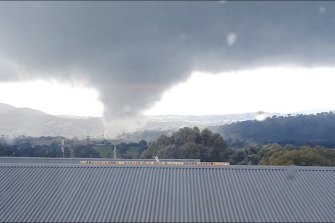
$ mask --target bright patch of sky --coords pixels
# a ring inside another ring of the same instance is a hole
[[[65,115],[88,116],[97,117],[102,116],[103,110],[103,104],[98,99],[98,95],[97,91],[91,88],[80,86],[67,85],[67,84],[55,82],[51,82],[39,80],[40,81],[20,82],[0,83],[0,103],[5,103],[17,107],[25,107],[39,110],[52,115]]]
[[[335,81],[335,68],[317,68],[311,69],[295,67],[267,67],[258,69],[229,72],[214,74],[202,72],[194,72],[188,80],[173,87],[164,93],[160,101],[156,102],[153,107],[143,112],[146,115],[207,115],[240,113],[264,111],[264,112],[289,113],[315,111],[326,111],[335,110],[335,89],[333,85]],[[63,83],[38,80],[29,82],[7,83],[0,83],[0,103],[4,103],[19,107],[25,107],[39,110],[52,115],[69,115],[101,117],[103,112],[103,104],[98,100],[99,96],[95,89],[80,85],[70,85]]]
[[[280,113],[289,113],[315,111],[327,111],[335,109],[335,89],[333,86],[335,82],[335,68],[317,68],[311,69],[295,67],[265,67],[265,68],[232,72],[226,72],[214,75],[202,72],[194,72],[186,82],[177,85],[163,94],[162,99],[155,104],[152,108],[144,112],[147,115],[204,115],[227,114],[253,112],[262,111]]]

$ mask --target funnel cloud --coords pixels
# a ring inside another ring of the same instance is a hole
[[[161,98],[163,92],[175,84],[186,80],[193,71],[219,72],[231,70],[242,70],[265,66],[296,65],[308,67],[319,66],[334,66],[335,53],[335,4],[331,2],[228,2],[222,3],[213,1],[203,2],[75,2],[0,2],[0,81],[16,81],[36,79],[57,79],[63,81],[74,81],[86,83],[96,88],[105,107],[104,116],[106,125],[111,125],[118,120],[116,125],[120,131],[129,130],[125,125],[131,120],[140,117],[142,111],[148,108]],[[141,120],[132,125],[142,124]]]

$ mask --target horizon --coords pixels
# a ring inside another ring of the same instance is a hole
[[[325,112],[330,113],[335,111],[335,110],[331,109],[316,109],[312,110],[304,110],[295,112],[287,113],[270,112],[264,111],[245,112],[239,113],[220,113],[216,114],[200,115],[188,115],[183,114],[179,115],[175,114],[167,115],[161,114],[163,115],[142,115],[145,117],[175,117],[173,116],[180,117],[205,117],[224,116],[235,115],[256,114],[263,114],[268,115],[270,114],[282,116],[293,115],[311,115]],[[34,108],[26,107],[22,107],[0,102],[0,105],[3,105],[12,107],[15,109],[25,109],[32,110],[43,113],[47,115],[60,117],[69,118],[103,118],[103,116],[83,116],[68,114],[61,114],[57,115],[51,114],[48,113]],[[266,116],[269,117],[271,116]]]
[[[200,72],[195,72],[184,82],[175,85],[163,93],[162,98],[141,114],[145,116],[171,116],[175,115],[194,116],[241,114],[260,112],[287,114],[292,113],[310,113],[314,111],[330,111],[335,109],[332,97],[335,93],[331,86],[335,79],[332,74],[335,73],[335,68],[320,68],[308,69],[300,67],[270,67],[258,69],[214,74]],[[90,86],[63,83],[38,80],[40,81],[0,83],[0,102],[17,107],[24,107],[41,111],[47,114],[61,116],[96,117],[103,117],[104,106],[99,97],[97,90]],[[281,92],[281,88],[285,85],[285,93]],[[273,85],[274,81],[278,84]]]

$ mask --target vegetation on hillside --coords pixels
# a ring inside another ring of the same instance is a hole
[[[297,145],[289,144],[283,145],[276,143],[266,143],[262,144],[250,143],[240,140],[226,140],[219,134],[206,129],[201,131],[198,127],[189,128],[189,126],[178,130],[170,135],[162,135],[155,141],[148,144],[146,141],[142,140],[136,143],[121,143],[116,146],[117,158],[136,159],[142,158],[151,159],[156,155],[161,159],[199,159],[202,161],[214,161],[229,162],[233,165],[291,165],[314,166],[335,166],[335,149],[331,147],[304,145]],[[0,142],[0,156],[33,157],[62,157],[61,144],[62,138],[48,137],[35,138],[27,137],[16,138],[12,143]],[[113,158],[114,154],[114,146],[109,140],[95,140],[89,139],[79,140],[74,138],[72,139],[65,139],[65,157],[100,158]]]
[[[290,144],[298,146],[304,145],[315,146],[319,145],[327,147],[335,147],[335,112],[324,112],[313,115],[306,115],[288,116],[284,117],[280,116],[274,116],[263,121],[252,120],[239,122],[227,125],[212,127],[210,129],[221,134],[224,138],[233,142],[239,142],[263,144],[277,143],[283,145]]]

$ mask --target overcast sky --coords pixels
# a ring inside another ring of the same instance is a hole
[[[274,2],[244,2],[240,1],[232,2],[180,2],[176,1],[166,2],[153,1],[141,2],[87,2],[44,2],[0,2],[0,82],[9,82],[43,80],[49,80],[80,85],[95,89],[97,97],[104,105],[104,117],[112,119],[136,116],[153,107],[173,87],[188,80],[192,73],[199,72],[216,74],[259,69],[266,67],[298,67],[307,69],[316,68],[334,67],[335,55],[335,3],[314,1]],[[243,78],[239,82],[248,81]]]

